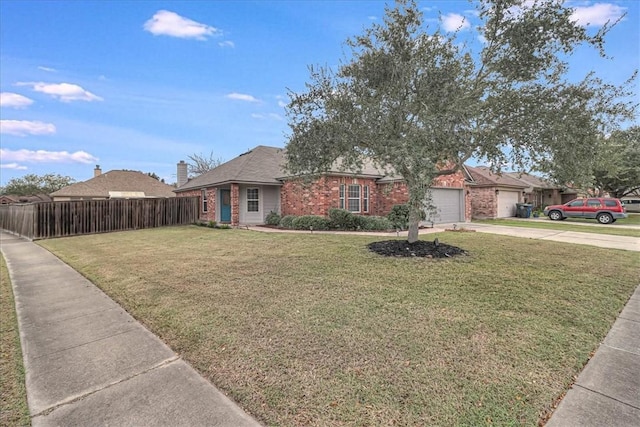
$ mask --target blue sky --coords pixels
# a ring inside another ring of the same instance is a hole
[[[383,17],[385,2],[379,1],[55,1],[0,0],[0,147],[0,184],[29,173],[60,173],[81,181],[91,178],[96,163],[104,170],[127,169],[154,172],[169,182],[175,182],[176,162],[198,152],[228,160],[258,145],[285,146],[288,132],[284,108],[288,90],[302,91],[308,78],[308,65],[336,65],[346,51],[344,41]],[[604,22],[628,14],[608,36],[606,47],[611,59],[603,60],[590,50],[581,49],[570,59],[577,79],[593,69],[608,81],[621,84],[640,66],[640,2],[636,0],[575,1],[571,1],[577,21],[595,32]],[[466,1],[420,1],[429,25],[450,29],[461,28],[461,36],[476,41],[473,4]]]

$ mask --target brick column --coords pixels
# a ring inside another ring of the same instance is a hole
[[[231,183],[231,224],[235,226],[239,225],[239,208],[240,210],[239,201],[239,184],[235,183]]]

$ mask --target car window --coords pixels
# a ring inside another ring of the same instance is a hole
[[[568,204],[568,206],[573,207],[578,207],[583,206],[584,202],[583,200],[574,200]]]
[[[597,207],[601,206],[601,203],[599,199],[589,199],[587,202],[587,206],[592,207]]]
[[[605,206],[610,207],[617,207],[618,205],[616,201],[614,200],[605,200],[604,202]]]

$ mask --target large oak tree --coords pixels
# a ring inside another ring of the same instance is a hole
[[[461,43],[456,32],[448,33],[428,26],[414,1],[401,0],[393,7],[387,7],[383,23],[374,25],[346,42],[351,53],[335,71],[328,67],[310,68],[310,79],[304,92],[291,92],[287,112],[291,133],[287,148],[288,169],[292,174],[313,175],[328,170],[337,158],[345,169],[358,170],[368,157],[381,169],[400,174],[408,186],[410,211],[409,242],[417,241],[421,213],[430,198],[430,186],[437,175],[455,173],[470,157],[483,158],[496,169],[507,164],[518,170],[536,170],[560,177],[571,176],[574,180],[589,175],[599,135],[609,132],[622,120],[633,119],[635,106],[628,100],[631,81],[621,87],[609,84],[590,71],[578,83],[569,79],[567,58],[581,45],[589,45],[604,55],[603,37],[612,26],[606,25],[593,35],[572,20],[572,11],[559,0],[520,1],[516,0],[476,1],[483,47],[476,53],[472,43]]]

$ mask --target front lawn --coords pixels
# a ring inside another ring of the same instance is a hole
[[[353,235],[264,233],[241,230],[216,230],[197,227],[178,227],[47,240],[39,242],[92,280],[251,414],[268,425],[536,425],[568,387],[603,338],[637,284],[637,253],[487,234],[446,232],[427,236],[468,250],[471,255],[440,260],[417,258],[386,258],[369,252],[365,246],[379,238]]]
[[[636,237],[640,237],[640,229],[624,228],[616,228],[617,225],[623,225],[620,221],[626,221],[630,218],[623,220],[619,220],[611,226],[601,226],[594,220],[572,218],[561,221],[553,221],[546,218],[531,218],[526,220],[520,219],[515,219],[502,218],[496,219],[473,220],[474,223],[481,223],[495,225],[519,227],[565,231],[579,232],[597,234],[603,234]],[[596,226],[580,225],[585,223],[597,225]],[[632,223],[625,223],[628,225],[635,225]]]

